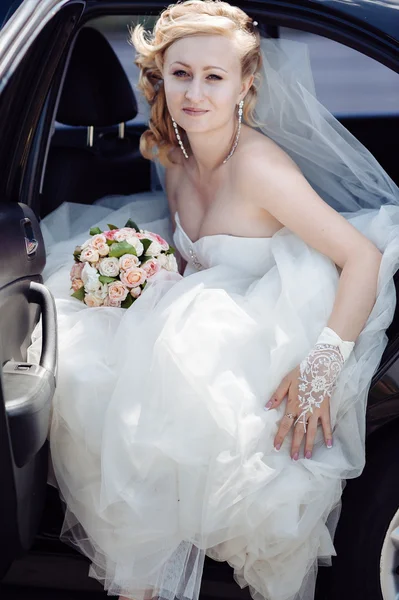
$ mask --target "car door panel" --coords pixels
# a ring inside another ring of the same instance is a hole
[[[42,273],[46,262],[45,247],[39,224],[33,208],[38,205],[41,174],[52,115],[55,108],[58,86],[53,86],[63,69],[84,5],[82,1],[72,0],[67,2],[40,4],[40,12],[30,3],[23,2],[0,33],[3,51],[0,55],[0,132],[2,140],[0,151],[0,517],[2,548],[0,560],[0,579],[5,574],[14,560],[30,548],[38,531],[45,501],[47,484],[48,448],[47,438],[57,370],[57,325],[54,299],[42,281]],[[39,364],[28,362],[28,350],[33,330],[41,318],[42,342]]]

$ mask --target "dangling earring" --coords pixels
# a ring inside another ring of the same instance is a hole
[[[179,133],[177,124],[173,118],[174,117],[171,117],[173,125],[177,139],[184,156],[187,160],[189,158],[187,153],[185,149]]]
[[[234,152],[237,146],[240,134],[241,128],[243,109],[244,104],[244,100],[241,100],[238,106],[239,106],[238,111],[238,127],[236,136],[231,150],[228,156],[224,159],[223,164],[224,164],[230,159]]]

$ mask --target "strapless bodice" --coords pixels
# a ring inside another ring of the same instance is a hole
[[[181,224],[178,211],[175,215],[176,227],[173,237],[174,243],[179,252],[188,263],[186,268],[185,275],[208,268],[220,265],[230,266],[254,276],[261,276],[271,267],[274,261],[271,250],[271,244],[273,239],[282,229],[271,237],[242,237],[226,234],[216,234],[204,236],[194,242],[188,236]]]

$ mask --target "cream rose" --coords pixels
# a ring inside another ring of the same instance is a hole
[[[99,298],[98,298],[93,295],[89,293],[85,295],[84,300],[85,304],[89,307],[97,307],[102,306],[103,302],[103,300]]]
[[[75,292],[85,285],[84,284],[82,280],[83,279],[75,278],[72,281],[71,286],[74,291]]]
[[[92,237],[91,242],[91,247],[97,250],[106,243],[106,236],[103,234],[97,234]]]
[[[133,228],[122,228],[120,229],[115,231],[113,238],[115,242],[121,242],[126,240],[131,237],[135,236],[136,232]]]
[[[141,287],[135,287],[130,290],[130,293],[133,298],[136,299],[141,295],[142,291]]]
[[[119,273],[119,262],[118,258],[114,257],[108,257],[101,260],[99,264],[99,271],[101,275],[109,277],[116,277]]]
[[[121,301],[125,300],[129,291],[120,281],[115,281],[108,285],[108,294],[110,301]]]
[[[98,261],[99,259],[99,255],[98,251],[94,249],[90,246],[85,247],[80,254],[80,258],[81,262],[87,262],[94,263]]]
[[[136,287],[144,283],[147,277],[146,272],[141,268],[138,267],[130,269],[121,272],[120,276],[121,282],[129,288]]]
[[[137,267],[140,263],[139,259],[135,256],[131,254],[125,254],[119,258],[119,268],[122,270],[127,270],[131,268]]]

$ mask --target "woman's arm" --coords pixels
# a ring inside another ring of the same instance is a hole
[[[375,303],[378,277],[382,254],[375,245],[321,198],[308,183],[297,166],[278,146],[272,153],[261,150],[255,157],[244,157],[239,168],[245,178],[246,198],[254,198],[254,202],[274,216],[283,225],[295,233],[310,246],[332,259],[341,270],[339,284],[333,308],[327,326],[334,330],[343,340],[355,341],[362,330]]]

